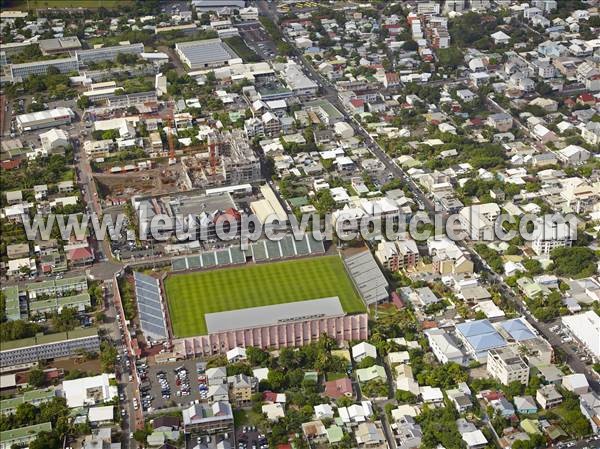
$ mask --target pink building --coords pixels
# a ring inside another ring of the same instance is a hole
[[[324,333],[335,339],[340,343],[351,340],[362,340],[368,338],[368,315],[364,313],[349,315],[345,313],[337,297],[327,298],[207,314],[205,316],[209,335],[184,338],[174,341],[176,351],[185,357],[223,353],[233,348],[251,346],[278,349],[284,347],[296,347],[318,341],[319,337]]]

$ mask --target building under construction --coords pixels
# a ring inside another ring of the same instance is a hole
[[[245,135],[242,130],[237,129],[221,133],[216,131],[209,134],[205,145],[206,149],[182,160],[186,179],[189,185],[188,189],[201,188],[207,188],[228,185],[233,185],[257,182],[262,180],[260,160],[250,146]]]

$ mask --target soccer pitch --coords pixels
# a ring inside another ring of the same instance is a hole
[[[204,314],[209,313],[329,297],[338,296],[345,312],[352,313],[365,311],[365,307],[346,272],[342,260],[336,256],[321,257],[270,263],[202,272],[171,275],[165,281],[165,286],[173,332],[176,337],[186,337],[207,334],[207,329]]]

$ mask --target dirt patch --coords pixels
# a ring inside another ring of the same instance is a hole
[[[167,168],[159,168],[148,170],[118,174],[94,174],[94,178],[103,197],[107,198],[112,197],[129,197],[140,194],[154,195],[175,192],[179,190],[181,168],[176,166]]]
[[[101,371],[101,365],[99,359],[90,360],[86,360],[82,357],[76,357],[74,358],[66,359],[62,359],[56,360],[50,363],[49,366],[57,368],[62,369],[66,372],[76,370],[82,371],[91,374],[99,374]]]

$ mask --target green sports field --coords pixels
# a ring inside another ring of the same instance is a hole
[[[229,268],[203,272],[170,275],[165,281],[165,286],[174,336],[181,337],[205,335],[207,331],[204,314],[209,313],[336,296],[338,296],[345,311],[351,313],[364,311],[365,307],[346,272],[341,259],[334,255],[321,257],[246,266],[238,268]]]

